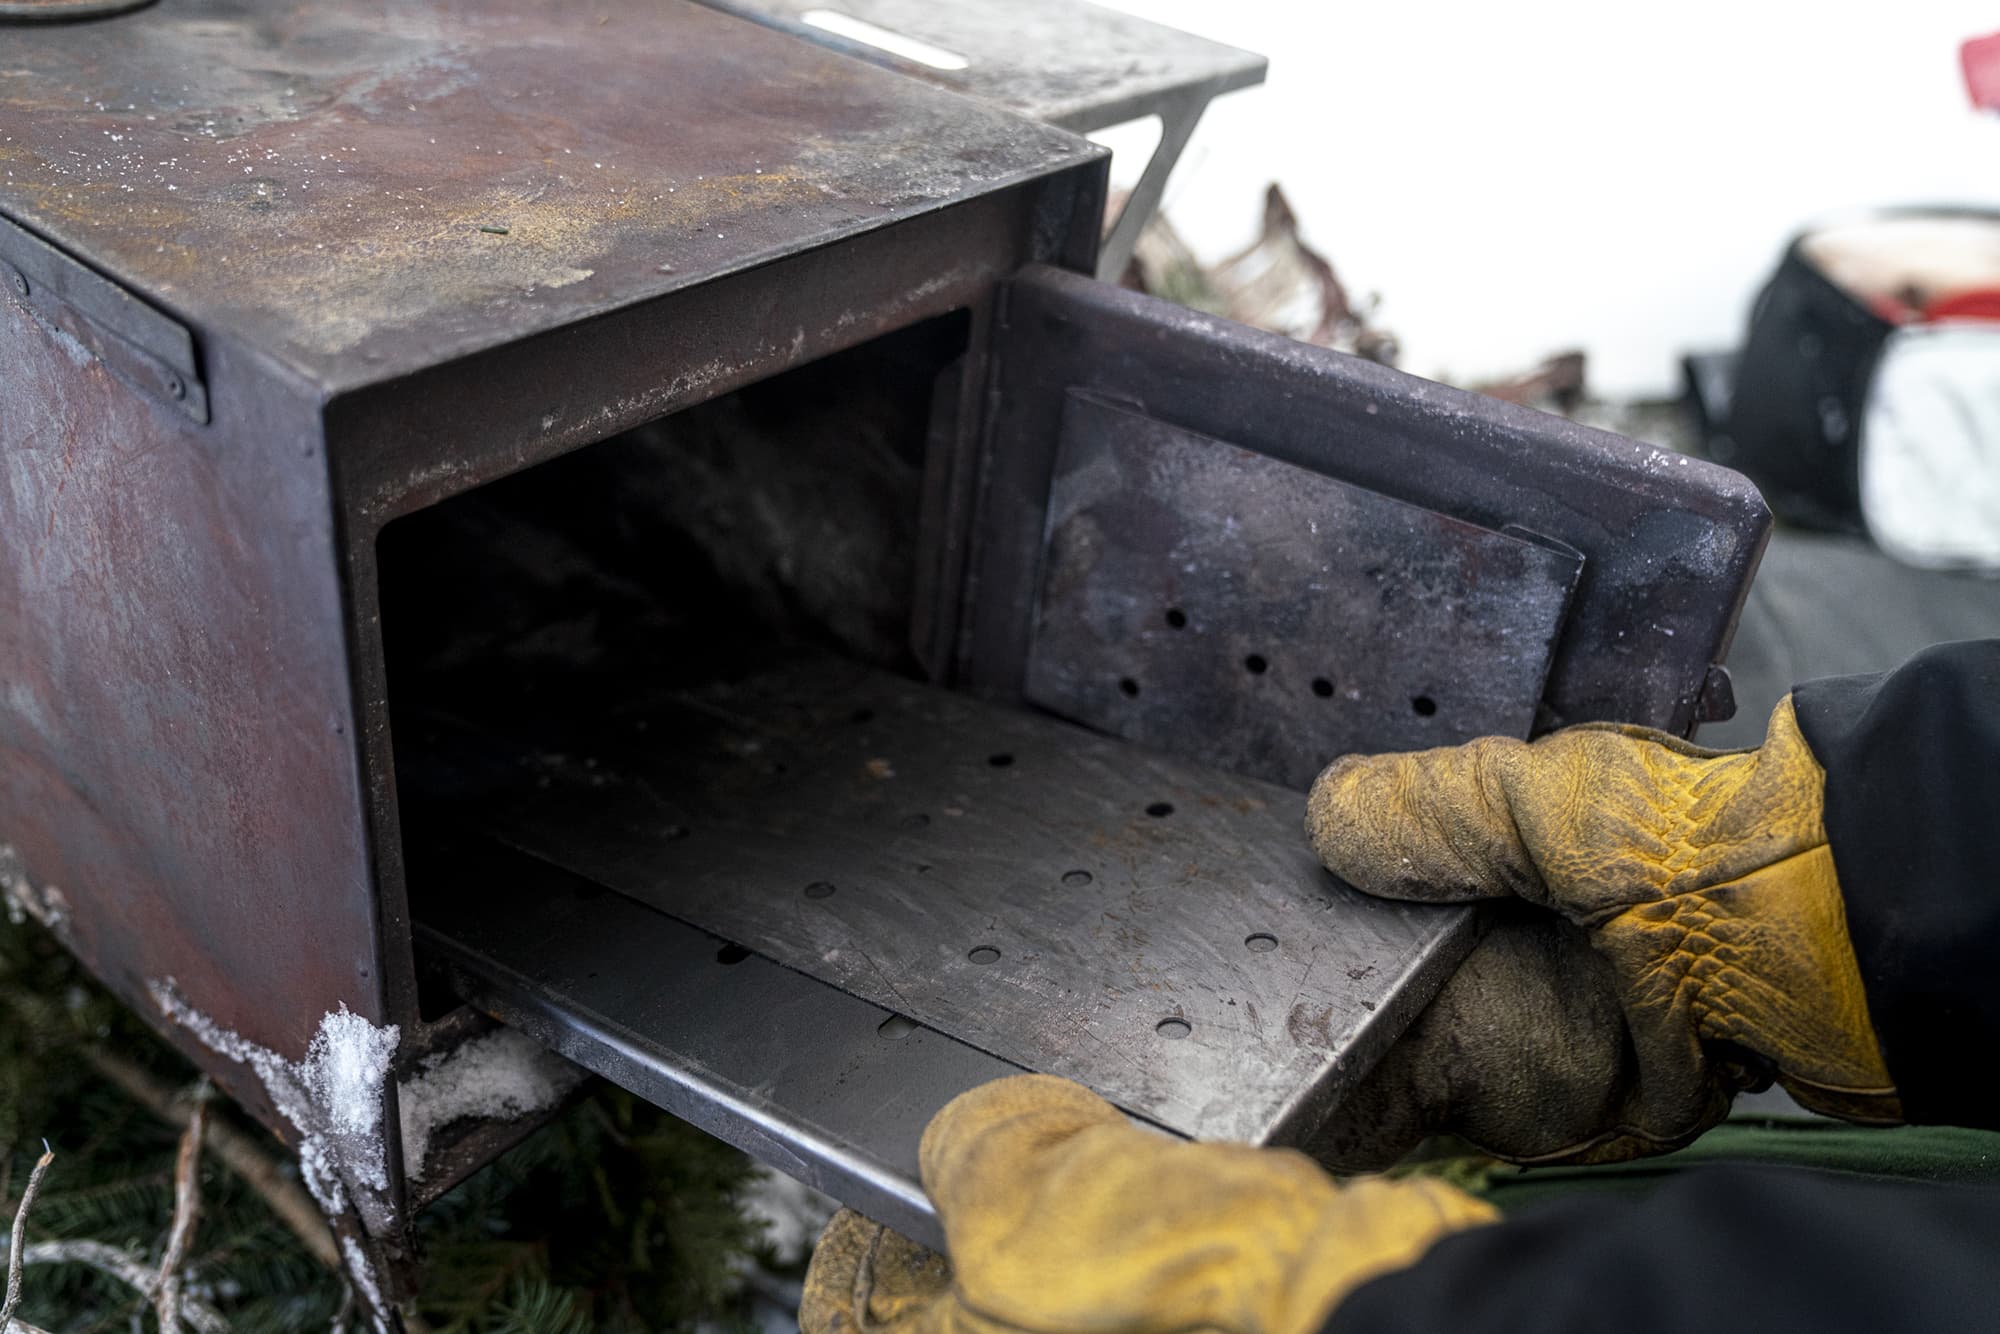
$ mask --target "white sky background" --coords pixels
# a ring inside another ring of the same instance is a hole
[[[2000,120],[1970,109],[1956,57],[1962,39],[2000,29],[1996,0],[1914,0],[1808,4],[1790,0],[1688,0],[1669,6],[1554,0],[1424,3],[1384,0],[1101,0],[1119,9],[1270,56],[1269,83],[1213,102],[1168,189],[1166,207],[1176,227],[1205,260],[1231,253],[1254,238],[1266,182],[1281,182],[1314,245],[1328,255],[1352,293],[1381,292],[1380,322],[1401,337],[1405,370],[1468,380],[1509,373],[1566,347],[1588,351],[1593,391],[1610,396],[1675,393],[1682,351],[1736,344],[1751,300],[1790,235],[1806,220],[1840,209],[1906,202],[2000,203]],[[1151,132],[1106,139],[1132,159],[1149,149]],[[1115,179],[1137,174],[1138,160],[1114,163]]]

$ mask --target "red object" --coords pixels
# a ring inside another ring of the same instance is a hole
[[[1921,318],[1927,322],[1947,320],[1977,320],[2000,321],[2000,289],[1987,288],[1966,290],[1945,295],[1930,302],[1923,311]]]
[[[1975,107],[1986,110],[2000,109],[2000,32],[1964,41],[1960,50],[1961,64],[1969,98]]]

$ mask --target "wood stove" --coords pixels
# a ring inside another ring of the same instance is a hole
[[[789,7],[622,0],[555,8],[504,0],[417,7],[184,0],[87,23],[5,28],[9,97],[0,113],[0,871],[9,895],[303,1155],[308,1182],[358,1254],[394,1255],[409,1215],[523,1133],[519,1121],[435,1118],[421,1078],[508,1026],[920,1238],[938,1236],[914,1171],[921,1125],[957,1091],[1024,1068],[1076,1077],[1168,1133],[1282,1143],[1306,1136],[1420,1007],[1478,933],[1470,911],[1369,902],[1318,869],[1298,833],[1305,783],[1332,756],[1616,717],[1682,732],[1729,709],[1722,658],[1769,522],[1755,489],[1728,471],[1149,299],[1092,278],[1105,208],[1105,153],[1070,132],[981,98],[1005,80],[922,81],[801,39]],[[1106,38],[1104,114],[1191,107],[1262,74],[1256,58],[1167,34],[1150,66]],[[1140,42],[1130,21],[1046,0],[1037,20]],[[1090,87],[1089,44],[1078,38],[1060,94]]]

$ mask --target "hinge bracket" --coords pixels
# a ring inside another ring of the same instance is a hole
[[[199,372],[193,336],[187,327],[75,258],[4,216],[0,216],[0,295],[10,296],[79,342],[113,374],[132,387],[204,424],[209,420],[208,392]]]

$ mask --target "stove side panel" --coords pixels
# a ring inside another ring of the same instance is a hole
[[[291,1140],[304,1135],[280,1085],[297,1074],[328,1015],[345,1008],[376,1031],[386,1023],[375,898],[366,855],[333,529],[317,404],[228,345],[204,348],[214,421],[206,426],[119,381],[76,340],[10,293],[0,304],[0,862],[10,908],[40,917],[101,979]]]

